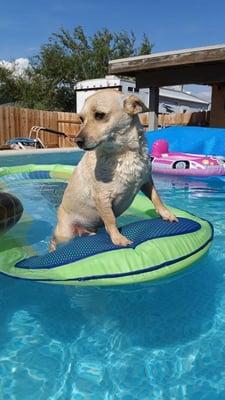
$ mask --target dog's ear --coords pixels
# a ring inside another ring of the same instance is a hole
[[[134,115],[139,113],[143,113],[148,111],[148,109],[145,105],[141,100],[141,99],[136,96],[132,95],[129,95],[124,101],[124,108],[125,112],[131,115]]]

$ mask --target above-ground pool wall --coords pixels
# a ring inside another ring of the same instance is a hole
[[[169,144],[169,151],[181,152],[185,152],[197,154],[218,155],[225,156],[225,128],[218,128],[192,127],[175,126],[154,131],[150,131],[146,132],[146,137],[148,145],[149,151],[151,151],[152,145],[156,140],[161,139],[166,139]]]
[[[6,167],[18,165],[35,164],[58,164],[73,165],[77,165],[82,156],[84,152],[80,150],[68,148],[61,149],[54,149],[28,150],[9,150],[0,152],[0,167]]]

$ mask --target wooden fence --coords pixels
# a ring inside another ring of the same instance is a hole
[[[201,112],[190,113],[172,114],[160,114],[158,117],[158,123],[159,127],[164,127],[176,125],[203,126],[209,126],[210,124],[210,111],[205,111]],[[141,121],[143,125],[147,128],[148,126],[148,113],[141,115]]]
[[[40,138],[46,147],[68,147],[73,146],[73,135],[75,137],[80,127],[80,121],[76,113],[55,112],[36,110],[6,106],[0,106],[0,146],[5,144],[7,140],[18,137],[28,137],[30,130],[33,126],[40,126],[69,134],[72,137],[70,141],[54,134],[43,132],[40,133]],[[200,112],[198,113],[190,113],[163,115],[159,115],[159,126],[164,127],[174,125],[192,125],[209,126],[210,112]],[[143,114],[141,117],[141,121],[147,130],[148,122],[148,114]]]
[[[6,106],[0,106],[0,145],[4,145],[7,140],[18,137],[28,137],[30,130],[33,126],[40,126],[63,132],[72,136],[75,136],[79,129],[79,125],[80,121],[76,113],[53,112]],[[48,147],[69,147],[73,145],[68,140],[51,133],[41,132],[39,136],[47,148]]]

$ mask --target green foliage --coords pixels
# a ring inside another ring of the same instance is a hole
[[[154,45],[150,43],[149,39],[146,35],[145,33],[143,36],[143,38],[141,44],[138,51],[139,55],[143,55],[150,54],[152,50],[153,46]]]
[[[10,71],[2,66],[0,66],[0,104],[3,103],[10,103],[16,101],[17,101],[20,96],[19,89],[19,80],[15,79],[12,71]]]
[[[92,37],[88,37],[80,25],[70,32],[61,27],[58,33],[54,33],[50,38],[48,42],[41,47],[38,55],[31,60],[31,66],[26,72],[24,77],[19,77],[2,67],[0,67],[0,103],[13,102],[25,107],[53,110],[73,111],[75,100],[74,85],[79,81],[83,80],[103,77],[107,74],[108,68],[108,60],[152,53],[152,45],[145,33],[139,47],[135,47],[136,38],[133,32],[129,33],[125,32],[111,33],[107,28],[97,31]]]

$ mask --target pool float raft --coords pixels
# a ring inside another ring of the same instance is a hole
[[[154,173],[171,175],[186,176],[197,176],[201,177],[218,176],[225,176],[225,156],[214,156],[199,154],[194,154],[178,152],[169,152],[169,145],[167,140],[163,139],[158,139],[153,143],[150,155],[152,163],[152,170]]]
[[[95,235],[75,238],[68,243],[59,247],[56,251],[42,255],[35,254],[34,250],[28,245],[25,232],[22,236],[23,218],[10,232],[11,248],[1,243],[0,250],[0,273],[16,278],[55,284],[92,286],[129,284],[134,283],[158,280],[175,274],[191,265],[206,253],[212,241],[213,235],[213,228],[209,222],[182,210],[171,208],[179,219],[179,223],[170,223],[158,217],[151,203],[145,196],[138,194],[130,207],[118,220],[121,232],[134,242],[128,247],[115,246],[111,241],[107,233],[102,229]],[[29,181],[36,181],[43,180],[47,185],[55,181],[67,181],[75,167],[59,165],[28,165],[28,166],[4,168],[0,169],[0,181],[7,185],[7,180],[11,178]],[[15,231],[21,227],[19,238]],[[6,238],[8,234],[2,236]]]

